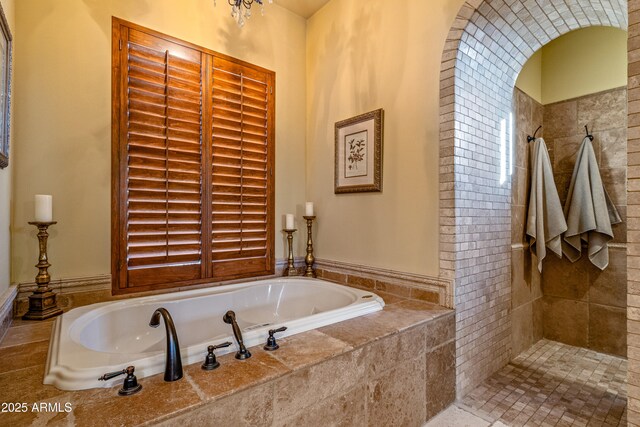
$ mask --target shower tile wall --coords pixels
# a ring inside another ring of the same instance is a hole
[[[578,149],[585,136],[585,124],[594,136],[593,144],[604,185],[623,220],[621,224],[613,226],[614,240],[609,249],[610,265],[602,272],[592,265],[585,254],[575,263],[552,256],[545,263],[542,276],[543,300],[543,326],[545,338],[610,354],[626,356],[626,248],[627,200],[626,196],[627,134],[627,88],[619,88],[544,106],[545,139],[551,150],[556,184],[561,202],[564,206]]]
[[[541,337],[614,355],[626,356],[626,205],[626,104],[627,92],[625,87],[543,106],[516,88],[514,95],[518,132],[515,175],[513,179],[512,222],[512,310],[513,315],[512,344],[514,357],[528,348]],[[610,264],[603,272],[593,266],[585,255],[575,264],[549,253],[544,262],[542,277],[538,276],[524,236],[524,228],[530,181],[526,135],[534,131],[541,123],[544,127],[544,136],[554,169],[554,175],[561,202],[564,206],[578,148],[585,135],[585,124],[595,137],[593,143],[604,184],[623,220],[622,224],[613,226],[615,238],[609,248]]]
[[[530,253],[525,236],[525,228],[530,184],[529,149],[527,141],[527,134],[531,134],[543,123],[543,106],[520,90],[516,88],[514,93],[517,134],[515,157],[515,167],[512,179],[512,206],[511,267],[512,299],[511,303],[512,311],[512,357],[516,356],[529,348],[543,337],[542,324],[542,292],[540,275],[536,267],[537,259]],[[542,135],[543,129],[537,135]]]

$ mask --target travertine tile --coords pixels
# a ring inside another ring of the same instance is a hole
[[[604,305],[627,308],[627,262],[626,249],[620,248],[609,248],[609,265],[603,272],[594,266],[590,266],[589,271],[589,281],[590,285],[589,292],[589,302]]]
[[[12,327],[8,331],[4,337],[0,342],[0,348],[10,347],[16,345],[32,343],[40,341],[47,341],[50,339],[53,322],[44,322],[42,323],[35,323]]]
[[[384,337],[397,332],[397,327],[384,320],[388,317],[387,308],[383,311],[374,313],[351,320],[347,325],[342,322],[320,328],[317,331],[346,343],[355,348],[371,341],[373,337]]]
[[[390,281],[384,281],[376,280],[375,288],[377,293],[379,291],[387,292],[391,294],[408,298],[411,294],[412,289],[410,287],[389,282]]]
[[[273,384],[269,383],[252,388],[186,411],[177,417],[169,419],[162,423],[158,424],[154,422],[153,425],[169,427],[179,425],[224,426],[224,425],[244,427],[273,426]]]
[[[124,398],[116,396],[120,386],[107,389],[100,389],[82,390],[65,395],[73,405],[73,412],[68,416],[73,416],[74,422],[78,425],[86,426],[101,425],[103,418],[95,416],[100,413],[109,414],[109,423],[113,425],[136,425],[197,407],[203,403],[197,391],[186,378],[172,382],[164,382],[163,373],[142,379],[143,388],[141,392]]]
[[[622,308],[590,304],[589,307],[589,348],[597,351],[624,357],[626,357],[627,353],[626,318],[627,317],[626,308]]]
[[[616,425],[624,420],[626,404],[625,379],[627,367],[626,360],[584,349],[546,340],[542,340],[516,358],[507,366],[490,377],[457,404],[474,415],[496,423],[490,425],[524,426],[545,425]]]
[[[289,417],[281,419],[276,418],[273,425],[280,427],[324,426],[351,427],[366,426],[365,402],[366,398],[366,385],[360,385],[343,395],[331,398],[321,401],[299,413]]]
[[[573,264],[566,258],[559,259],[555,254],[548,254],[543,263],[542,280],[543,295],[579,301],[587,301],[589,294],[589,279],[588,274],[590,267],[590,263],[586,254]]]
[[[0,359],[3,363],[0,363],[0,374],[14,370],[36,366],[42,366],[46,361],[49,344],[49,341],[39,341],[39,342],[17,345],[9,347],[0,348]]]
[[[577,122],[578,126],[577,133],[583,132],[585,124],[589,126],[590,131],[599,132],[604,130],[626,128],[626,117],[627,113],[626,108],[619,108],[626,104],[626,88],[603,92],[596,95],[599,96],[586,96],[579,99],[577,103]]]
[[[263,350],[259,347],[251,348],[252,358],[245,360],[236,360],[234,352],[217,357],[220,367],[212,371],[201,370],[201,363],[189,365],[184,370],[196,386],[209,398],[215,398],[239,391],[280,376],[290,371],[284,364],[272,356],[272,354]],[[282,347],[276,352],[287,352],[288,348]],[[207,352],[203,350],[203,361]]]
[[[421,426],[426,418],[426,409],[424,403],[424,397],[426,393],[426,367],[425,355],[413,360],[408,359],[391,370],[376,379],[369,381],[367,385],[368,413],[368,425],[389,427],[396,426],[402,427]],[[404,402],[400,405],[393,402]]]
[[[375,343],[368,348],[367,369],[367,377],[370,379],[375,378],[388,371],[409,358],[413,358],[425,353],[426,331],[424,327],[417,327],[406,331],[401,334],[397,334]]]
[[[361,349],[357,349],[326,361],[295,372],[274,382],[274,417],[282,418],[310,407],[319,401],[333,395],[340,395],[345,393],[350,389],[364,382],[365,377],[367,352]]]
[[[25,402],[30,404],[41,401],[47,400],[66,393],[50,385],[42,385],[45,370],[43,365],[39,365],[10,371],[0,374],[0,390],[2,390],[2,397],[4,402]],[[0,415],[1,420],[3,415]]]
[[[626,138],[627,136],[626,127],[622,127],[620,128],[594,133],[594,138],[600,141],[600,146],[601,152],[599,166],[603,169],[625,168],[627,165],[627,153],[625,148],[626,146]]]
[[[455,313],[451,313],[441,317],[425,325],[426,331],[426,341],[425,348],[428,350],[438,346],[451,340],[455,339],[456,332]]]
[[[567,299],[545,296],[543,299],[544,309],[544,334],[545,338],[580,347],[586,347],[588,343],[589,309],[589,303]]]
[[[576,101],[570,101],[547,105],[546,104],[544,111],[544,129],[546,135],[552,135],[556,138],[568,137],[577,133],[575,127],[578,111]]]
[[[601,170],[601,176],[603,184],[610,197],[612,202],[616,205],[627,206],[627,170],[624,168],[617,168],[615,169],[609,169]]]
[[[352,349],[353,347],[343,341],[324,334],[316,330],[312,330],[277,340],[281,348],[276,351],[271,353],[269,356],[279,361],[285,366],[290,369],[296,369],[314,364],[336,355],[343,353]]]
[[[451,405],[450,407],[426,423],[423,427],[489,427],[491,423],[477,416],[471,411],[464,410],[455,405]]]
[[[439,304],[440,297],[439,293],[423,289],[413,288],[411,291],[411,298],[416,300],[423,301],[435,304]]]
[[[441,346],[431,351],[426,354],[426,373],[427,377],[426,394],[426,411],[427,419],[431,418],[451,404],[456,398],[455,388],[456,374],[455,355],[456,349],[454,340],[446,344]]]
[[[531,301],[513,309],[512,314],[512,350],[514,355],[517,355],[526,350],[535,342],[533,337],[534,331],[533,303]]]

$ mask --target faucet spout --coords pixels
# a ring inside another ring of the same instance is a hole
[[[156,328],[160,325],[160,316],[164,319],[166,334],[166,340],[167,344],[166,351],[166,359],[164,380],[170,382],[178,380],[183,377],[183,371],[179,345],[178,339],[173,320],[169,312],[164,308],[158,308],[153,314],[149,323],[149,326]]]
[[[223,321],[228,324],[232,325],[234,335],[239,347],[239,351],[236,353],[235,358],[240,360],[244,360],[250,358],[251,354],[246,348],[243,342],[243,339],[241,331],[237,323],[236,318],[235,312],[230,310],[223,317]]]

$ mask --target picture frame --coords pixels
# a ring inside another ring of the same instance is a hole
[[[12,36],[4,11],[0,4],[0,31],[1,35],[0,40],[0,169],[6,168],[9,163],[9,152],[11,119],[10,115],[11,107],[11,82],[12,60]]]
[[[334,194],[369,192],[382,192],[382,166],[383,128],[384,112],[382,108],[335,123],[335,179]]]

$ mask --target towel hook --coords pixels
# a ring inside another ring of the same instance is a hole
[[[593,141],[594,139],[593,135],[590,134],[588,129],[588,125],[585,125],[586,137],[587,137],[591,140],[589,141]]]
[[[535,131],[533,136],[528,135],[527,138],[527,142],[530,143],[530,142],[535,140],[536,139],[536,135],[538,131],[542,128],[542,125],[540,125]]]

